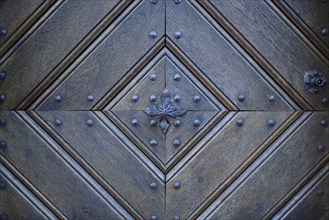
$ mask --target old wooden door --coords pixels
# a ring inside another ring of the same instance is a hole
[[[230,219],[329,219],[329,63],[329,1],[325,0],[197,0],[133,0],[59,0],[1,0],[0,5],[0,194],[0,219]]]

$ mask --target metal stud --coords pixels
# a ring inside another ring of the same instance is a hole
[[[7,120],[4,118],[0,118],[0,126],[5,126],[7,124]]]
[[[181,184],[178,180],[176,183],[175,181],[173,185],[174,189],[177,189],[181,188]]]
[[[181,75],[178,73],[176,73],[173,78],[174,78],[175,81],[179,81],[181,79]]]
[[[149,75],[151,76],[149,77],[151,81],[155,81],[157,79],[157,75],[153,73]]]
[[[329,32],[328,28],[324,28],[321,30],[321,34],[325,36],[327,36],[329,33]]]
[[[151,182],[150,184],[150,188],[153,189],[157,189],[158,186],[156,182]]]
[[[245,96],[241,94],[238,96],[238,101],[243,102],[245,100]]]
[[[150,37],[154,39],[155,38],[157,37],[157,33],[155,31],[151,31],[149,34]]]
[[[323,127],[327,127],[328,125],[328,120],[327,119],[323,119],[320,121],[320,125]]]
[[[5,140],[0,140],[0,147],[1,149],[5,149],[7,146],[7,144]]]
[[[131,99],[133,102],[138,102],[139,98],[139,96],[135,95],[133,95]]]
[[[87,119],[89,120],[86,120],[86,124],[90,127],[93,126],[94,123],[93,122],[91,119]]]
[[[155,102],[157,100],[157,96],[155,95],[151,95],[149,98],[149,99],[151,102]]]
[[[4,94],[0,94],[0,102],[4,102],[6,100],[6,96]]]
[[[181,141],[179,139],[175,139],[173,143],[173,144],[175,147],[179,147],[181,145]]]
[[[321,196],[325,193],[324,192],[322,189],[318,189],[316,192],[316,195]]]
[[[237,120],[236,125],[240,127],[244,125],[244,119],[241,118]]]
[[[7,185],[5,181],[0,181],[0,189],[6,189]]]
[[[175,5],[176,4],[180,4],[181,2],[181,0],[174,0]]]
[[[151,146],[156,146],[158,144],[156,140],[154,139],[153,139],[149,142]]]
[[[199,95],[194,95],[193,98],[194,103],[195,102],[199,102],[201,99]]]
[[[153,128],[154,127],[157,125],[157,121],[152,119],[150,122],[150,124]]]
[[[276,101],[276,97],[274,95],[270,95],[268,98],[269,101],[271,102],[275,102]]]
[[[322,104],[327,105],[329,103],[329,99],[327,97],[323,97],[325,98],[322,98]]]
[[[173,220],[180,220],[180,217],[177,215],[176,214],[173,218]]]
[[[182,32],[178,31],[174,33],[174,37],[177,39],[180,39],[182,36]]]
[[[153,4],[156,4],[157,2],[157,0],[151,0],[149,1]]]
[[[138,124],[138,120],[137,119],[133,119],[131,122],[133,126],[137,126]]]
[[[86,99],[88,102],[92,102],[94,99],[95,98],[91,95],[88,95]]]
[[[8,215],[4,213],[1,213],[0,216],[0,220],[7,220],[8,219]]]
[[[62,121],[58,118],[57,117],[54,121],[54,122],[56,126],[61,126],[62,125]]]
[[[0,74],[0,80],[4,80],[6,77],[6,73],[3,71],[1,71]]]
[[[323,152],[325,149],[326,148],[322,145],[318,145],[316,148],[318,152]]]
[[[151,215],[150,219],[153,220],[157,220],[157,216],[155,215]]]
[[[194,126],[197,127],[201,124],[201,121],[199,119],[195,119],[193,123]]]
[[[7,33],[8,32],[6,28],[4,27],[0,27],[0,36],[5,36]]]
[[[267,123],[269,127],[271,127],[275,126],[276,122],[275,120],[269,119]]]
[[[182,98],[178,95],[175,95],[174,97],[174,101],[179,102],[181,99]]]
[[[57,103],[58,101],[58,103],[62,101],[62,97],[60,95],[56,95],[58,96],[54,96],[56,97],[54,98]]]
[[[181,121],[178,119],[177,118],[174,122],[174,126],[177,127],[179,127],[181,125]]]

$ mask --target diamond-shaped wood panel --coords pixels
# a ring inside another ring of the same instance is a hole
[[[5,0],[0,3],[0,76],[0,219],[238,219],[326,219],[328,215],[329,117],[329,95],[328,24],[329,2],[321,0],[308,1],[248,0],[223,1],[215,0],[147,0],[51,1],[27,0],[23,2]]]

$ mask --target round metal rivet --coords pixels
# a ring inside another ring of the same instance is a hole
[[[151,81],[155,81],[157,79],[157,75],[153,73],[149,75],[151,76],[149,77]]]
[[[237,120],[236,125],[240,127],[244,125],[244,119],[241,118]]]
[[[271,119],[269,119],[267,123],[269,127],[273,127],[276,123],[276,121]]]
[[[197,119],[195,119],[193,123],[194,126],[197,127],[201,124],[201,121]]]
[[[133,102],[138,102],[139,98],[139,96],[135,95],[133,95],[131,99]]]
[[[58,103],[62,101],[62,97],[60,95],[56,95],[58,96],[54,96],[56,97],[54,98],[57,103],[58,101]]]
[[[194,103],[195,102],[199,102],[201,98],[200,97],[199,95],[194,95],[193,98]]]
[[[7,124],[7,120],[4,118],[0,118],[0,126],[5,126]]]
[[[91,125],[92,127],[94,123],[93,122],[91,119],[87,119],[89,120],[86,120],[86,124],[91,127]]]
[[[154,139],[153,139],[149,142],[151,146],[156,146],[157,145],[157,141]]]
[[[137,126],[138,124],[138,120],[137,119],[133,119],[131,122],[133,126]]]
[[[174,126],[177,127],[179,127],[181,125],[181,121],[177,119],[174,121]]]
[[[326,148],[322,145],[318,145],[316,148],[318,152],[323,152],[325,149]]]
[[[6,73],[2,71],[0,73],[0,80],[4,80],[6,77]]]
[[[181,188],[181,183],[179,182],[174,182],[173,186],[176,190],[177,189]]]
[[[8,32],[6,28],[4,27],[0,27],[0,36],[5,36],[7,33]]]
[[[156,4],[157,2],[157,0],[151,0],[149,1],[153,4]]]
[[[174,101],[179,102],[181,99],[182,98],[178,95],[175,95],[174,97]]]
[[[153,220],[157,220],[157,216],[155,215],[151,215],[150,219]]]
[[[58,118],[57,117],[54,121],[55,125],[58,126],[62,125],[62,121]]]
[[[276,97],[274,95],[270,95],[268,98],[269,101],[271,102],[275,102],[276,101]]]
[[[316,193],[318,196],[322,196],[324,193],[325,192],[321,189],[318,189],[316,192]]]
[[[174,0],[175,5],[176,4],[180,4],[181,2],[181,0]]]
[[[179,139],[175,139],[173,143],[174,146],[177,147],[181,145],[181,141]]]
[[[157,34],[155,31],[151,31],[149,34],[150,37],[152,38],[156,38]]]
[[[8,219],[8,215],[4,213],[3,213],[1,214],[0,215],[0,220],[7,220]]]
[[[238,101],[243,102],[245,100],[245,96],[241,94],[238,96]]]
[[[179,81],[181,79],[181,75],[178,73],[176,73],[173,78],[174,78],[175,81]]]
[[[7,185],[5,181],[0,181],[0,189],[4,189],[8,186]]]
[[[173,220],[180,220],[180,217],[177,215],[176,214],[173,218]]]
[[[322,98],[322,102],[321,100],[322,104],[327,105],[329,103],[329,99],[326,97]]]
[[[174,37],[177,39],[180,39],[182,36],[182,32],[178,31],[174,33]]]
[[[7,146],[7,144],[5,140],[0,140],[0,148],[5,149]]]
[[[157,96],[155,95],[151,95],[149,99],[151,102],[155,102],[157,100]]]
[[[4,102],[6,100],[6,96],[3,94],[1,94],[0,97],[0,102]]]
[[[327,127],[328,125],[328,120],[327,119],[323,119],[320,121],[320,125],[323,127]]]
[[[153,128],[154,127],[157,125],[157,121],[152,119],[150,122],[150,124]]]
[[[329,33],[329,32],[328,28],[324,28],[321,30],[321,34],[325,36],[327,36]]]
[[[95,98],[91,95],[88,95],[86,99],[88,102],[92,102],[94,99]]]
[[[150,182],[150,188],[153,189],[157,189],[158,186],[156,182],[152,182],[151,184]]]

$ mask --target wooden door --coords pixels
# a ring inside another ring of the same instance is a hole
[[[231,0],[131,0],[58,0],[2,0],[0,4],[0,185],[0,219],[249,219],[329,219],[329,40],[329,1],[323,0]]]

